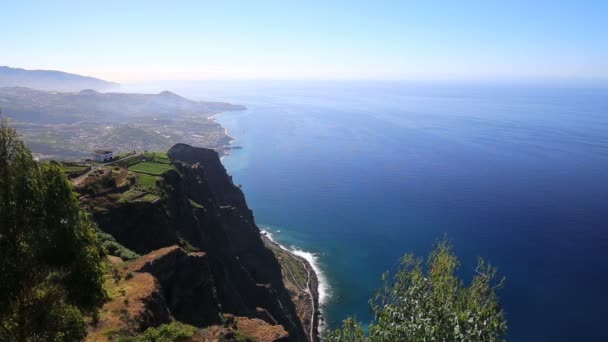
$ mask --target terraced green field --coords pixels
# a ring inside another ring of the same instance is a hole
[[[146,152],[142,155],[146,160],[147,161],[153,161],[151,162],[166,164],[170,164],[170,160],[165,152]]]
[[[156,183],[157,177],[155,176],[142,173],[138,174],[137,175],[137,184],[141,185],[141,186],[154,189],[155,187],[156,189]]]
[[[129,171],[148,174],[157,176],[161,175],[165,172],[174,168],[170,164],[158,162],[153,162],[148,161],[144,162],[141,162],[128,167]]]
[[[63,169],[67,172],[81,172],[87,169],[87,166],[79,165],[74,165],[64,164],[62,165]]]

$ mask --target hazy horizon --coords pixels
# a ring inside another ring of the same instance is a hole
[[[344,2],[293,4],[286,5],[280,2],[240,3],[183,2],[171,6],[158,2],[123,2],[112,1],[96,4],[63,1],[36,4],[25,1],[5,5],[0,16],[4,25],[2,64],[27,69],[61,70],[118,82],[165,80],[411,80],[476,81],[498,80],[515,81],[527,80],[608,81],[608,46],[606,42],[608,5],[599,1],[582,4],[547,2],[511,2],[504,4],[477,2],[450,4],[431,2],[413,2],[406,4],[390,1],[374,4]]]

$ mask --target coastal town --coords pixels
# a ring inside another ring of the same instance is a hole
[[[233,110],[244,110],[243,106],[215,102],[193,101],[169,92],[162,92],[158,94],[136,94],[98,93],[93,90],[68,93],[45,91],[14,87],[12,88],[0,88],[0,104],[2,115],[11,119],[11,126],[15,127],[38,160],[53,160],[76,161],[89,158],[93,150],[106,149],[120,152],[134,150],[166,150],[176,143],[181,142],[196,146],[211,148],[222,152],[228,150],[231,139],[212,116],[221,112]]]

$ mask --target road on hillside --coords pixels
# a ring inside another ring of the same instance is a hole
[[[123,158],[106,163],[96,165],[93,167],[92,165],[90,170],[86,172],[82,175],[72,179],[72,182],[74,186],[80,185],[89,175],[91,172],[95,170],[111,164],[135,157],[140,156],[144,153],[142,152],[136,152],[135,154],[127,156]]]

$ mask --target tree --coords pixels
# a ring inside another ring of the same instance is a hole
[[[5,118],[0,121],[0,273],[2,277],[0,284],[0,341],[82,341],[86,335],[84,315],[96,317],[97,311],[106,298],[103,288],[102,251],[92,223],[83,212],[69,182],[58,165],[37,163],[13,129],[9,127]]]
[[[444,341],[503,341],[507,330],[507,324],[495,290],[504,284],[504,278],[497,280],[497,270],[480,258],[472,281],[468,287],[456,276],[459,266],[459,262],[453,251],[451,243],[445,239],[437,243],[435,250],[429,255],[425,268],[422,259],[409,255],[403,256],[398,270],[392,278],[386,272],[382,277],[383,285],[370,302],[374,318],[369,328],[369,333],[367,337],[363,335],[359,324],[351,318],[345,320],[342,328],[328,333],[327,341]]]

